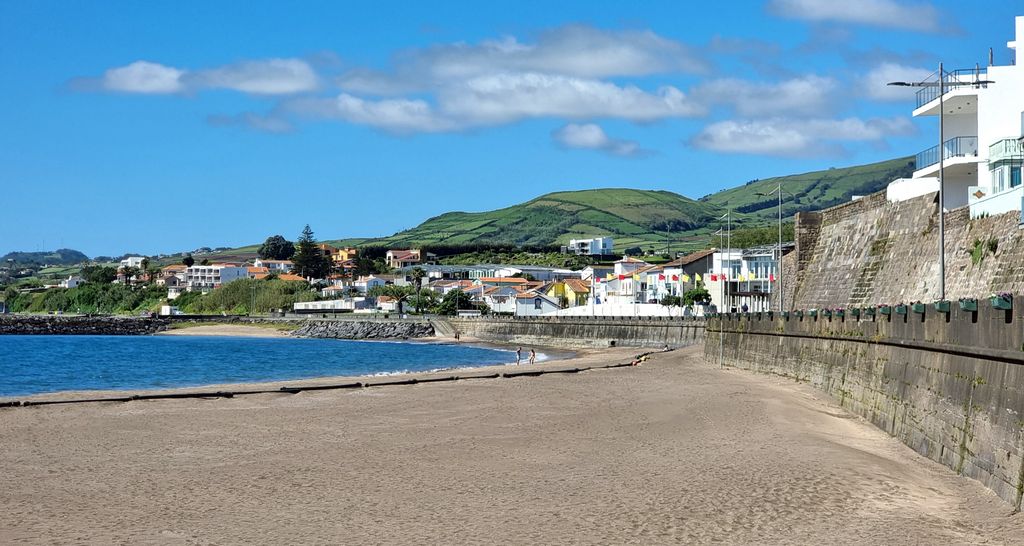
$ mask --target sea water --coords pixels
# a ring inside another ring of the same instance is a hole
[[[512,351],[462,345],[403,342],[380,342],[325,339],[174,336],[36,336],[0,335],[0,396],[26,395],[76,390],[107,390],[156,389],[228,383],[255,382],[338,376],[374,375],[510,363],[515,359]]]

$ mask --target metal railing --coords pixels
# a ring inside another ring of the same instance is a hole
[[[970,69],[960,69],[945,73],[943,79],[946,93],[966,85],[974,85],[977,87],[987,87],[987,84],[975,84],[974,82],[984,79],[984,74],[979,67]],[[924,87],[916,93],[918,108],[932,101],[939,97],[939,86],[932,87]],[[936,77],[935,81],[937,84],[938,80]]]
[[[943,147],[943,160],[957,157],[978,156],[978,140],[977,136],[962,136],[950,139],[944,142]],[[939,163],[939,146],[934,146],[921,152],[916,155],[916,169],[919,170],[935,164]]]

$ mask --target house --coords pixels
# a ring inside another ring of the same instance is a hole
[[[342,248],[338,248],[334,249],[330,256],[335,267],[340,267],[346,262],[350,262],[354,263],[358,256],[358,250],[353,247],[346,247]]]
[[[592,279],[603,279],[614,273],[614,268],[605,266],[587,266],[579,272],[581,279],[588,282]]]
[[[988,66],[943,71],[941,94],[937,74],[919,85],[913,117],[939,117],[942,127],[943,143],[917,153],[912,178],[894,181],[886,191],[890,200],[902,200],[936,191],[941,168],[944,206],[947,210],[968,205],[971,218],[1020,210],[1024,196],[1024,87],[1024,58],[1020,53],[1024,47],[1024,16],[1015,17],[1015,40],[1006,43],[1017,59],[1007,65],[994,65],[991,53]]]
[[[401,311],[400,307],[401,303],[395,299],[389,296],[382,295],[376,298],[377,309],[384,312],[399,312]]]
[[[639,269],[651,265],[642,260],[629,256],[627,256],[615,262],[614,263],[613,274],[616,276],[630,276]]]
[[[374,287],[387,285],[388,284],[395,284],[396,277],[387,275],[371,275],[359,277],[353,282],[353,287],[357,289],[361,293],[365,294]]]
[[[543,292],[548,296],[559,302],[561,308],[579,306],[588,304],[591,293],[588,283],[578,279],[569,279],[549,284]]]
[[[578,255],[606,255],[613,254],[613,237],[599,237],[588,239],[571,239],[569,243],[565,248],[565,252]]]
[[[333,285],[325,288],[321,290],[321,296],[326,297],[335,297],[333,298],[341,297],[349,293],[353,288],[348,286],[337,285]]]
[[[261,278],[265,278],[271,271],[266,267],[249,266],[247,269],[247,276],[251,279]]]
[[[270,260],[256,259],[253,264],[256,267],[266,267],[269,271],[274,272],[288,273],[292,270],[294,263],[290,260]]]
[[[516,310],[516,297],[521,293],[514,287],[494,287],[485,291],[483,297],[483,301],[490,309],[492,313],[515,314]]]
[[[188,266],[181,264],[173,264],[163,267],[161,270],[161,277],[165,278],[170,275],[178,277],[180,280],[185,281],[185,273]]]
[[[374,310],[374,308],[371,301],[363,297],[358,297],[354,298],[350,298],[305,302],[298,302],[293,305],[293,309],[295,313],[314,313],[337,312],[368,312]]]
[[[399,269],[417,265],[423,262],[420,249],[410,249],[408,250],[388,250],[385,257],[388,266],[394,269]]]
[[[516,303],[515,316],[539,316],[544,314],[557,312],[560,308],[559,303],[545,294],[534,292],[525,292],[516,296]]]
[[[59,286],[63,288],[74,288],[81,284],[86,283],[85,279],[79,276],[72,275],[65,279],[59,282]]]

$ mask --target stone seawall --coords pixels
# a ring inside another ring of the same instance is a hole
[[[445,331],[454,331],[486,341],[515,344],[542,345],[576,348],[600,348],[612,346],[645,347],[662,347],[666,345],[677,347],[700,343],[704,336],[704,320],[658,317],[619,317],[532,317],[512,318],[485,317],[481,318],[453,318],[445,320]]]
[[[888,203],[884,191],[819,212],[798,213],[795,219],[796,251],[784,262],[782,279],[796,281],[796,286],[786,285],[787,309],[806,309],[935,300],[939,298],[938,231],[937,199],[934,193],[897,203]],[[946,298],[954,300],[961,297],[984,297],[994,292],[1024,292],[1024,233],[1018,227],[1019,215],[1015,212],[971,220],[966,207],[946,212]]]
[[[308,321],[298,329],[292,332],[292,335],[300,337],[350,339],[408,339],[434,336],[434,328],[429,322],[397,321],[354,321],[346,320],[344,321]]]
[[[978,301],[978,312],[961,311],[955,302],[948,316],[929,306],[922,315],[908,308],[907,314],[876,315],[872,317],[783,317],[778,314],[727,315],[709,320],[704,352],[709,362],[780,376],[808,383],[830,394],[843,407],[863,417],[923,455],[982,483],[1019,509],[1024,489],[1024,327],[1024,299],[1016,298],[1013,311],[994,310],[986,300]]]
[[[143,335],[152,334],[166,329],[170,322],[164,319],[121,317],[35,316],[25,315],[0,315],[0,334],[17,335]]]

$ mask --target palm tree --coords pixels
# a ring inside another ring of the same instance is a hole
[[[419,314],[421,309],[421,296],[422,280],[426,275],[426,271],[419,267],[415,267],[412,271],[412,275],[416,289],[416,313]]]

